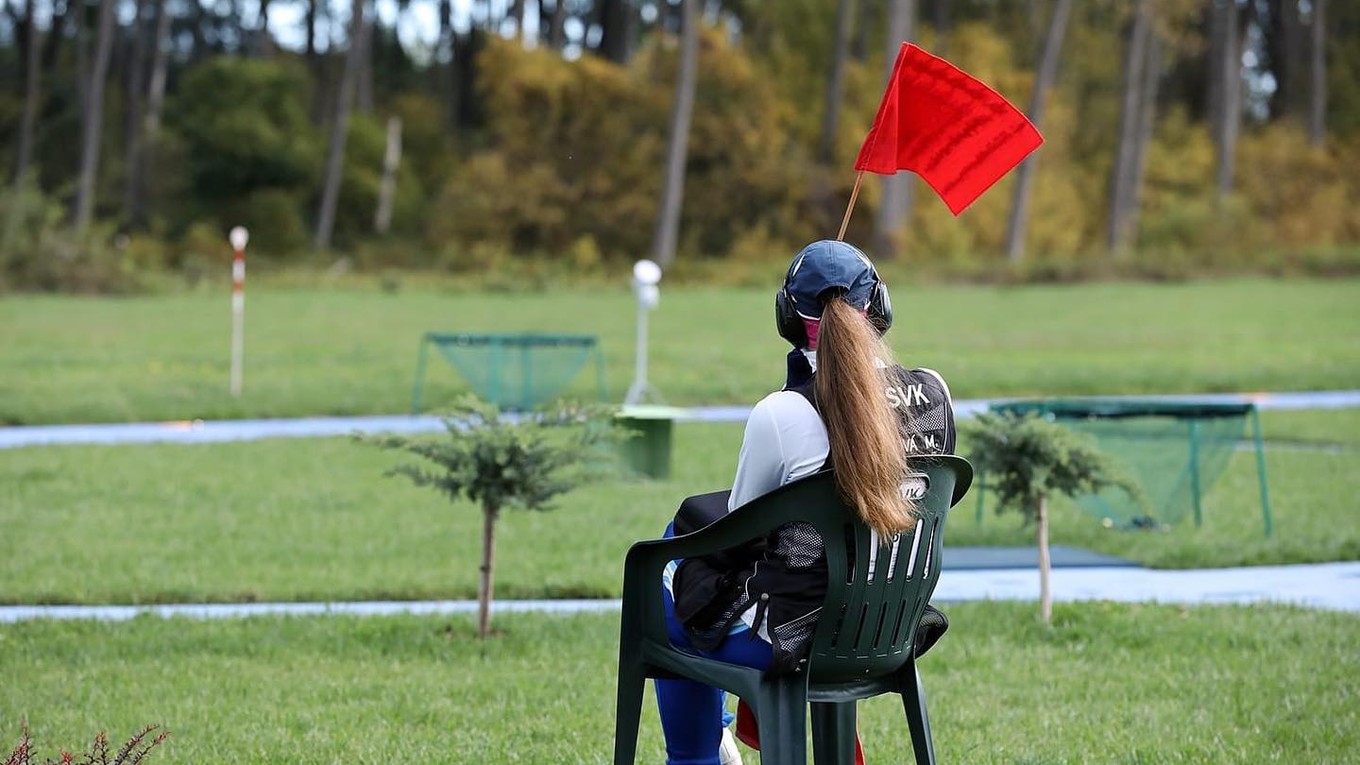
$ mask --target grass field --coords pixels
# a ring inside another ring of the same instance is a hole
[[[252,289],[248,298],[244,395],[237,401],[228,395],[229,305],[225,291],[118,298],[7,296],[0,303],[0,424],[204,419],[402,412],[409,410],[419,336],[427,330],[482,332],[534,331],[596,334],[606,355],[610,400],[621,399],[632,377],[635,308],[630,292],[619,289],[500,294],[470,292]],[[942,370],[958,398],[991,396],[1337,389],[1360,388],[1360,280],[1286,281],[1257,279],[1177,284],[1092,284],[1073,286],[984,287],[896,284],[893,292],[898,321],[888,338],[903,361]],[[673,404],[751,403],[782,381],[784,345],[773,331],[770,305],[779,274],[772,274],[770,289],[668,288],[651,320],[650,378]],[[464,384],[448,366],[435,360],[429,371],[426,402],[447,401]],[[570,392],[593,395],[593,379],[582,374]]]
[[[117,742],[151,721],[174,732],[150,763],[599,763],[607,760],[612,735],[617,616],[498,616],[495,640],[478,643],[467,620],[426,618],[288,618],[211,622],[142,618],[119,624],[38,621],[0,626],[0,752],[19,740],[19,720],[29,719],[42,754],[83,747],[102,728]],[[112,603],[473,597],[481,519],[476,509],[381,474],[402,457],[341,438],[215,444],[33,447],[0,452],[0,603]],[[1180,608],[1092,603],[1056,605],[1054,628],[1040,627],[1032,603],[951,604],[952,632],[923,663],[940,761],[1006,764],[1350,763],[1360,746],[1355,615],[1270,606]],[[611,400],[620,399],[632,375],[633,298],[619,290],[508,294],[261,289],[250,292],[245,396],[227,396],[228,304],[225,293],[88,299],[20,296],[0,299],[0,424],[389,413],[407,410],[419,334],[427,330],[581,332],[599,335],[608,361]],[[1360,279],[1004,288],[894,286],[899,322],[890,337],[904,361],[944,371],[958,397],[1360,388]],[[1062,503],[1055,508],[1053,540],[1158,566],[1189,567],[1360,559],[1360,527],[1353,521],[1360,463],[1360,412],[1264,412],[1276,536],[1263,539],[1253,459],[1239,451],[1206,501],[1203,528],[1183,524],[1169,532],[1113,532]],[[672,480],[601,482],[564,496],[553,513],[507,513],[499,527],[497,597],[617,597],[623,553],[634,540],[656,536],[683,495],[730,485],[741,426],[686,424],[677,428]],[[673,403],[751,403],[781,381],[783,347],[769,327],[770,290],[668,288],[652,321],[651,378]],[[971,498],[950,515],[946,545],[1032,543],[1014,515],[976,518]],[[895,700],[864,704],[862,727],[871,762],[908,760],[907,733]],[[426,401],[447,400],[462,387],[454,373],[438,361],[431,366]],[[639,762],[663,760],[654,707],[648,703]],[[571,390],[592,392],[585,375]]]
[[[102,728],[116,741],[152,721],[173,732],[148,763],[604,763],[612,750],[617,614],[568,617],[518,615],[497,618],[498,635],[484,645],[473,639],[470,621],[429,618],[281,618],[202,622],[144,617],[127,623],[31,622],[0,627],[0,745],[18,743],[20,718],[29,720],[41,754],[82,747]],[[1039,626],[1033,604],[972,603],[948,605],[952,630],[921,663],[939,761],[997,765],[1088,763],[1254,765],[1265,762],[1343,765],[1360,749],[1360,710],[1353,685],[1360,666],[1352,641],[1360,622],[1355,615],[1284,608],[1199,607],[1191,609],[1103,604],[1056,607],[1054,629]],[[870,762],[910,762],[907,729],[895,697],[881,697],[861,705],[861,731]],[[649,688],[644,706],[639,762],[663,762],[658,724]]]
[[[228,444],[40,447],[0,452],[0,602],[106,603],[472,597],[476,591],[480,514],[471,503],[450,504],[443,496],[382,474],[403,457],[345,439],[279,439]],[[1055,507],[1054,542],[1115,554],[1153,566],[1188,567],[1360,559],[1360,529],[1354,522],[1353,488],[1360,469],[1360,409],[1328,414],[1277,412],[1266,418],[1267,434],[1288,433],[1288,445],[1269,449],[1267,464],[1273,496],[1275,535],[1263,538],[1254,460],[1249,452],[1237,452],[1219,484],[1207,495],[1202,529],[1185,522],[1167,533],[1110,531],[1066,505]],[[618,596],[622,556],[633,540],[657,537],[681,497],[729,485],[742,430],[740,425],[686,424],[677,427],[673,478],[668,481],[617,481],[588,486],[561,498],[558,509],[547,513],[509,512],[498,526],[497,595],[504,597]],[[1033,537],[1015,515],[975,517],[975,499],[968,498],[953,511],[947,526],[947,546],[979,544],[1030,545]],[[1311,448],[1306,437],[1341,446],[1330,449]]]

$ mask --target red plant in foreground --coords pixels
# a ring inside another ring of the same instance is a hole
[[[27,721],[22,724],[22,739],[2,765],[138,765],[152,749],[164,742],[171,732],[163,730],[148,741],[147,737],[160,726],[148,725],[129,739],[114,756],[110,759],[107,734],[102,731],[96,735],[89,751],[76,757],[63,750],[57,759],[50,758],[39,761],[35,759]]]

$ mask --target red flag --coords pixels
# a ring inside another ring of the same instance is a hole
[[[908,43],[902,44],[878,112],[855,163],[856,170],[892,175],[902,168],[917,173],[937,192],[955,216],[959,213],[1042,143],[1043,138],[1025,116],[995,91],[951,64]]]

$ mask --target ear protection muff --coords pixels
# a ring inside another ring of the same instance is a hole
[[[878,279],[875,272],[875,284],[872,290],[867,312],[867,316],[880,335],[884,334],[891,328],[893,320],[893,311],[891,301],[886,283]]]
[[[808,340],[802,317],[797,312],[794,298],[788,291],[787,277],[785,283],[777,292],[775,298],[775,317],[777,330],[780,336],[798,348],[804,348]],[[893,312],[887,286],[874,271],[872,275],[874,280],[866,313],[869,320],[881,336],[892,326]]]
[[[787,283],[777,291],[775,298],[775,318],[777,330],[780,336],[798,348],[804,348],[807,342],[806,328],[801,317],[797,314],[792,296],[787,292]]]

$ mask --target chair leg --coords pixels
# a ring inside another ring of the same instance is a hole
[[[929,721],[926,706],[926,698],[919,674],[913,665],[911,669],[912,677],[904,676],[901,689],[901,695],[910,730],[913,748],[917,765],[935,765],[935,759]]]
[[[633,765],[635,760],[646,677],[642,667],[637,664],[621,661],[618,674],[616,705],[616,724],[614,744],[614,765]]]
[[[754,706],[760,730],[761,758],[762,765],[807,765],[806,685],[795,682],[775,681],[764,685]]]
[[[856,719],[856,703],[852,701],[841,703],[813,703],[811,707],[813,754],[816,765],[855,765]]]

